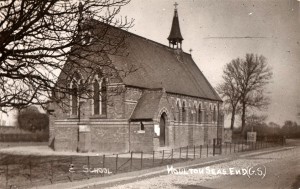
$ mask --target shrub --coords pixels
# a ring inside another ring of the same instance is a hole
[[[44,131],[48,130],[49,124],[49,118],[47,114],[40,113],[36,107],[32,106],[30,107],[25,109],[21,111],[18,117],[18,119],[19,125],[21,129],[29,131],[34,132],[38,130],[40,131]]]

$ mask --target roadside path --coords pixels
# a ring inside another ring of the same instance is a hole
[[[204,166],[198,165],[193,166],[193,170],[187,167],[179,174],[175,174],[160,175],[157,177],[152,178],[125,184],[120,184],[109,187],[109,189],[135,189],[139,188],[148,189],[195,189],[223,188],[234,189],[244,188],[248,189],[267,188],[283,188],[291,186],[297,175],[296,170],[300,176],[299,169],[299,164],[291,170],[291,165],[299,160],[300,148],[293,148],[287,147],[283,149],[270,149],[266,152],[251,154],[243,154],[222,163],[217,162],[213,165]],[[282,177],[280,181],[278,174],[282,171],[286,177]],[[253,175],[249,175],[251,166],[255,172]],[[104,186],[94,187],[97,188],[101,188]],[[275,186],[280,183],[280,187]],[[279,167],[273,165],[278,165],[281,163]],[[230,175],[224,175],[225,172]],[[245,175],[242,174],[245,170]],[[286,165],[284,170],[282,168]],[[177,169],[178,171],[180,173],[180,169]],[[290,164],[284,164],[288,162]]]
[[[108,177],[94,178],[87,180],[65,183],[50,185],[37,188],[43,189],[62,188],[66,189],[85,188],[100,188],[113,187],[113,189],[134,188],[157,188],[161,189],[166,188],[173,188],[177,186],[173,184],[191,183],[199,181],[199,175],[196,174],[188,175],[188,177],[185,175],[167,175],[167,166],[162,166],[164,167],[159,167],[150,169],[120,174],[114,175]],[[217,156],[208,158],[198,159],[193,161],[189,161],[182,163],[175,164],[173,167],[179,169],[183,169],[207,167],[209,166],[212,167],[216,165],[226,166],[230,162],[235,162],[234,160],[238,161],[239,156],[247,154],[253,157],[253,151],[251,152],[245,152],[237,154]],[[287,151],[291,149],[287,147],[284,148],[280,147],[275,148],[271,148],[260,150],[261,154],[267,153],[271,153],[273,151]],[[218,177],[217,175],[206,174],[208,175],[201,175],[201,180],[205,180],[214,179]]]

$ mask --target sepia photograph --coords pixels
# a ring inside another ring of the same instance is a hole
[[[0,189],[150,189],[300,189],[300,0],[0,0]]]

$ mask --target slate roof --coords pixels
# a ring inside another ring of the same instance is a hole
[[[151,89],[165,88],[166,92],[179,94],[202,98],[219,101],[222,101],[218,95],[194,62],[190,54],[188,54],[179,49],[173,49],[169,47],[150,40],[128,32],[120,30],[129,36],[125,38],[125,45],[127,56],[108,55],[110,60],[119,68],[133,66],[138,70],[127,75],[126,77],[122,78],[125,85]]]
[[[218,101],[222,101],[214,89],[197,66],[190,54],[185,53],[180,49],[175,49],[129,32],[103,23],[95,20],[92,21],[93,28],[93,35],[101,35],[105,34],[108,39],[103,39],[111,43],[123,41],[121,46],[117,49],[117,53],[108,53],[107,56],[116,68],[122,70],[128,70],[130,66],[138,69],[134,72],[124,76],[120,75],[122,81],[125,85],[148,89],[160,89],[164,88],[167,93],[171,93]],[[121,40],[125,35],[125,40]],[[111,40],[117,38],[115,41]]]
[[[144,91],[144,92],[139,100],[135,109],[130,119],[132,120],[130,121],[139,120],[148,120],[153,119],[155,113],[158,109],[159,103],[162,96],[162,91]]]

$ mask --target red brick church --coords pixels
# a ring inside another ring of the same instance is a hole
[[[96,30],[101,33],[104,29],[107,33],[117,33],[126,37],[119,53],[126,53],[126,57],[115,54],[106,54],[102,55],[106,60],[111,62],[117,68],[131,65],[137,68],[135,72],[122,76],[118,80],[103,77],[105,70],[98,70],[93,78],[88,78],[79,70],[74,70],[73,78],[69,80],[68,86],[73,87],[81,81],[91,81],[94,90],[93,97],[80,103],[78,99],[73,95],[67,100],[70,106],[65,112],[53,104],[55,111],[51,117],[50,126],[50,143],[54,145],[54,149],[59,151],[102,152],[150,151],[168,148],[176,148],[196,145],[211,144],[214,138],[222,138],[223,122],[221,107],[222,101],[189,54],[181,50],[183,39],[180,31],[177,7],[175,8],[171,31],[168,39],[169,47],[120,29],[97,22]],[[119,85],[124,90],[117,95],[108,96],[109,90]],[[66,77],[62,73],[58,79]],[[80,111],[77,110],[80,104]]]

